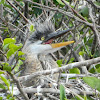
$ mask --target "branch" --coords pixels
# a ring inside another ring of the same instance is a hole
[[[27,95],[23,90],[19,81],[18,80],[12,73],[8,72],[8,73],[16,84],[17,84],[17,88],[18,88],[20,92],[23,96],[25,100],[29,100],[29,97],[28,99]]]
[[[15,7],[11,2],[8,1],[10,0],[6,0],[18,13],[22,16],[27,23],[29,23],[28,19]]]
[[[93,24],[92,29],[97,38],[99,46],[100,46],[100,35],[96,28],[97,28],[97,25],[96,25],[94,17],[92,13],[92,7],[89,7],[89,12],[91,20],[92,18],[92,22]]]
[[[47,93],[60,94],[60,90],[59,89],[47,88],[40,88],[39,93]],[[22,89],[25,91],[23,92],[28,93],[37,93],[38,92],[37,88],[27,87]],[[80,94],[85,94],[83,92],[73,88],[73,89],[66,88],[66,93],[69,94],[75,92],[73,93]],[[95,90],[90,91],[90,90],[86,91],[83,91],[88,95],[94,95],[95,94]],[[19,95],[19,92],[17,88],[14,88],[15,92],[14,90],[14,95]],[[100,94],[99,91],[98,94]],[[89,87],[89,89],[90,89],[90,88]]]
[[[59,68],[52,69],[50,70],[46,70],[33,73],[31,75],[27,75],[25,76],[19,77],[19,81],[25,81],[27,78],[27,81],[31,80],[33,78],[38,77],[36,76],[46,75],[54,73],[65,72],[63,71],[68,70],[74,68],[85,66],[87,66],[98,63],[100,62],[100,57],[92,59],[89,60],[86,60],[81,62],[77,62],[66,65]]]

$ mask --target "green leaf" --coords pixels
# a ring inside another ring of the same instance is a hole
[[[20,60],[25,60],[25,57],[19,57]]]
[[[100,68],[100,64],[98,64],[94,66],[97,68]]]
[[[3,74],[4,72],[0,70],[0,74]],[[1,68],[1,67],[0,66],[0,68]]]
[[[11,93],[13,97],[13,94],[14,84],[12,84],[12,93]]]
[[[73,22],[69,21],[69,27],[73,27]]]
[[[84,100],[87,100],[87,96],[85,94],[84,96]]]
[[[22,0],[15,0],[19,2],[22,1],[24,0]]]
[[[5,0],[0,0],[0,5],[3,4],[4,5],[5,4]]]
[[[7,98],[8,100],[11,96],[9,93],[7,96]]]
[[[89,44],[92,44],[93,40],[93,38],[90,38],[88,41]]]
[[[60,88],[60,100],[65,100],[66,96],[65,89],[63,85],[61,83]]]
[[[9,90],[10,84],[10,83],[6,78],[1,75],[0,76],[0,77],[5,84],[6,84],[8,88]]]
[[[13,38],[6,38],[5,40],[4,38],[3,45],[14,43],[16,43],[16,40]]]
[[[86,45],[86,49],[89,55],[90,56],[94,56],[91,54],[91,50],[90,50],[88,45]]]
[[[10,9],[11,9],[13,8],[9,5],[5,3],[4,6]]]
[[[5,70],[11,72],[11,65],[10,67],[8,63],[4,63],[3,66],[3,70]]]
[[[0,88],[5,89],[7,88],[2,84],[0,84]]]
[[[20,0],[20,5],[24,7],[24,3],[23,0]]]
[[[20,60],[18,60],[18,62],[15,68],[14,69],[15,73],[16,72],[20,69],[18,68],[24,63]]]
[[[70,63],[72,63],[74,60],[74,58],[72,57],[69,62]]]
[[[33,25],[30,25],[30,30],[29,28],[30,32],[34,32],[35,30]]]
[[[17,45],[13,44],[9,44],[9,49],[7,53],[7,58],[8,58],[17,51],[22,47],[22,44]]]
[[[65,4],[60,0],[56,0],[58,3],[64,6]],[[69,5],[69,2],[65,1],[68,5]]]
[[[9,94],[8,94],[6,99],[9,100],[15,100],[15,98],[11,96],[13,95]]]
[[[100,64],[98,64],[96,65],[89,70],[89,72],[94,73],[100,73]]]
[[[8,46],[9,48],[9,44],[7,44],[3,46],[3,49],[4,51],[7,50]]]
[[[0,100],[3,100],[3,97],[0,97]]]
[[[7,100],[15,100],[14,97],[11,97]]]
[[[84,17],[88,17],[89,15],[89,10],[87,6],[83,8],[79,13]]]
[[[20,60],[19,59],[17,65],[14,69],[14,70],[16,73],[19,69],[19,67],[24,63]]]
[[[99,6],[100,6],[100,1],[98,0],[99,1],[95,1],[94,3]]]
[[[24,53],[22,51],[18,51],[18,56],[24,55]]]
[[[64,100],[69,100],[65,98]]]
[[[69,70],[71,74],[72,73],[80,74],[80,70],[77,68],[73,68]]]
[[[15,52],[19,50],[22,46],[22,44],[21,44],[18,46],[14,44],[10,44],[9,47],[9,49],[13,49],[14,51]]]
[[[60,68],[62,64],[62,60],[57,60],[57,63]]]
[[[81,51],[80,50],[79,55],[83,55],[82,56],[87,53],[85,51]]]
[[[7,53],[7,58],[9,59],[10,56],[15,53],[13,49],[10,49]]]
[[[95,70],[99,73],[100,73],[100,67]]]
[[[96,69],[94,67],[90,69],[89,72],[91,73],[95,73],[96,71]]]
[[[18,60],[18,64],[19,66],[23,64],[24,63],[20,60]]]
[[[98,89],[96,90],[100,91],[100,79],[99,79],[95,77],[83,77],[84,82],[88,84],[88,85],[94,89]]]

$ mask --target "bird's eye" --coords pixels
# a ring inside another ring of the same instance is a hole
[[[42,42],[45,38],[44,35],[43,37],[41,37]]]

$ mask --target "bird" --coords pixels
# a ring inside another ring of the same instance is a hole
[[[26,58],[22,67],[23,67],[22,72],[21,70],[20,76],[30,75],[31,74],[35,72],[46,70],[55,69],[53,68],[58,68],[58,66],[56,62],[52,57],[52,56],[49,54],[58,50],[66,45],[68,45],[72,43],[74,43],[74,41],[65,42],[61,43],[52,43],[54,39],[66,33],[69,30],[58,31],[56,32],[54,27],[51,21],[45,21],[42,23],[38,23],[40,24],[36,25],[35,30],[28,38],[26,41],[24,46],[23,47],[22,52],[25,53],[25,58]],[[38,85],[37,86],[41,83],[41,78],[39,77],[41,76],[37,77],[33,79],[29,82],[28,80],[28,82],[24,82],[23,85],[27,86],[31,86],[36,85],[34,86]],[[53,74],[55,75],[48,76],[50,77],[56,81],[58,80],[58,74]]]

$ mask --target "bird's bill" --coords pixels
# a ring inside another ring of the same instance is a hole
[[[71,28],[66,30],[61,31],[57,31],[50,34],[47,35],[49,36],[46,36],[45,41],[44,39],[43,43],[49,41],[47,40],[55,39],[65,34],[74,29],[75,28]]]
[[[52,48],[57,48],[69,45],[70,44],[74,43],[74,41],[68,41],[66,42],[58,43],[50,44]]]

